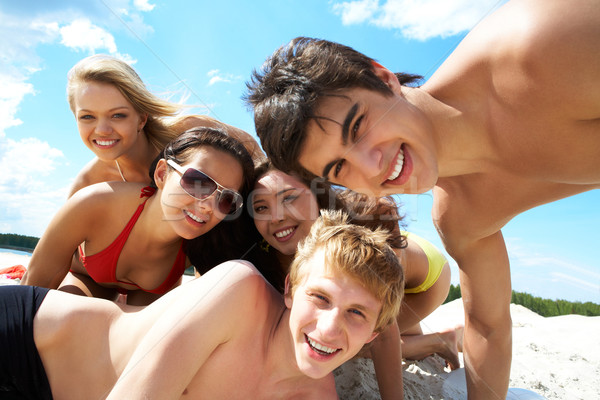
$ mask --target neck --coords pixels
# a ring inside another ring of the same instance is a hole
[[[431,133],[431,140],[436,153],[440,178],[473,173],[481,170],[483,165],[490,162],[490,150],[489,136],[485,134],[484,123],[485,110],[478,104],[454,102],[451,104],[437,98],[426,90],[421,88],[409,88],[403,87],[403,94],[409,102],[420,110],[424,115]]]
[[[135,144],[132,147],[132,149],[115,160],[120,171],[120,174],[123,179],[132,182],[150,182],[149,173],[150,166],[159,153],[148,141],[146,136],[143,131],[139,133],[139,137]]]
[[[279,318],[276,323],[274,328],[271,333],[268,344],[265,349],[266,353],[266,360],[263,369],[263,375],[270,385],[276,385],[298,379],[307,378],[299,369],[296,362],[294,344],[292,338],[289,323],[290,311],[285,305],[282,298],[282,310]]]

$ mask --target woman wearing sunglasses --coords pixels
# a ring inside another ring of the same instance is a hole
[[[253,161],[243,145],[220,130],[202,127],[187,131],[169,143],[151,169],[152,184],[148,187],[141,183],[123,182],[112,182],[96,184],[81,190],[71,197],[55,216],[34,251],[22,284],[61,289],[76,294],[113,299],[120,293],[127,293],[127,302],[131,304],[148,304],[178,284],[185,269],[191,264],[184,253],[187,241],[206,234],[228,216],[235,216],[241,208],[243,196],[248,192],[253,176]],[[71,266],[71,255],[78,249],[81,263]]]
[[[224,129],[233,137],[241,141],[251,154],[258,159],[265,158],[255,140],[246,132],[203,115],[173,117],[181,111],[182,106],[159,98],[150,92],[134,69],[122,60],[106,55],[93,55],[78,62],[68,73],[67,98],[71,109],[75,117],[82,142],[97,156],[78,173],[70,190],[69,197],[81,188],[95,183],[111,181],[121,181],[149,183],[148,170],[152,162],[167,143],[180,133],[193,127],[204,126]]]
[[[256,168],[256,182],[249,202],[253,212],[254,223],[263,240],[263,249],[272,257],[282,270],[281,278],[286,274],[299,242],[307,236],[321,209],[343,209],[351,216],[352,223],[366,226],[372,229],[381,226],[394,233],[389,242],[403,266],[406,285],[401,311],[397,318],[397,323],[381,334],[379,339],[373,342],[370,350],[374,363],[382,399],[399,398],[402,389],[401,370],[401,358],[420,359],[436,353],[443,357],[452,369],[460,367],[458,353],[461,349],[463,326],[458,326],[431,334],[423,334],[420,321],[441,305],[447,296],[450,284],[450,268],[445,258],[434,245],[412,233],[400,232],[397,206],[390,198],[383,198],[375,201],[364,195],[347,190],[339,191],[326,184],[314,181],[309,188],[302,179],[277,170],[268,161]],[[275,281],[274,285],[281,288],[283,283]]]

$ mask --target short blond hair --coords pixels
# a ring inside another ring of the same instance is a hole
[[[383,304],[375,326],[375,332],[382,332],[398,315],[403,295],[404,285],[404,273],[397,256],[387,242],[390,233],[382,228],[373,229],[349,223],[347,214],[342,211],[321,210],[321,215],[312,226],[309,235],[299,243],[295,258],[290,267],[289,278],[289,287],[291,295],[305,275],[303,266],[310,260],[317,250],[324,250],[326,268],[347,274],[359,281],[370,293]]]

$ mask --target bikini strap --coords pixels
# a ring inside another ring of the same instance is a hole
[[[140,198],[146,197],[150,197],[155,194],[157,187],[147,186],[143,188],[141,190]]]

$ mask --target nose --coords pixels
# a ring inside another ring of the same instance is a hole
[[[212,195],[202,200],[197,199],[193,199],[195,200],[195,208],[204,214],[208,215],[213,214],[213,212],[217,207],[217,196]]]
[[[334,308],[327,310],[323,310],[319,317],[317,324],[318,329],[321,336],[325,339],[330,339],[337,338],[341,333],[343,331],[344,325],[343,319],[338,309]]]
[[[97,123],[95,129],[96,133],[106,135],[112,133],[112,127],[110,124],[110,122],[103,118],[100,118]]]
[[[348,162],[352,165],[353,169],[360,172],[364,177],[369,179],[380,176],[383,171],[383,163],[384,159],[383,155],[383,151],[380,147],[372,145],[369,141],[364,140],[356,143],[350,148],[344,158]]]
[[[286,207],[280,202],[276,202],[270,209],[271,213],[270,212],[270,217],[272,222],[279,222],[284,220],[286,216],[286,212],[285,211]]]

